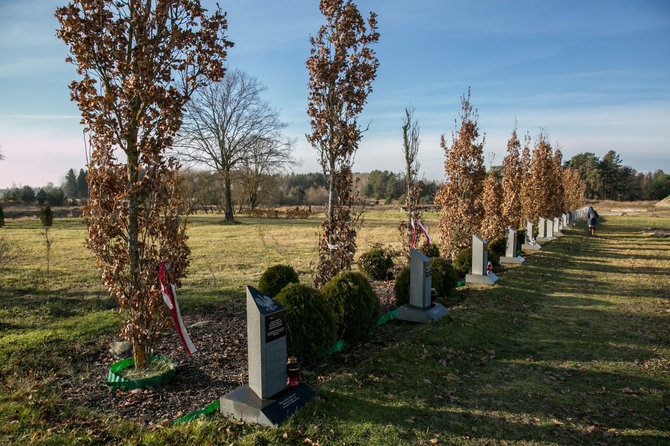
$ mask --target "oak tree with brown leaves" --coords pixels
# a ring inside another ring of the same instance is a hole
[[[504,227],[509,226],[515,229],[524,227],[521,192],[525,174],[522,164],[520,154],[521,147],[515,127],[507,144],[507,151],[502,163],[501,179],[502,193],[502,215],[504,222]]]
[[[527,202],[525,205],[526,218],[531,221],[537,222],[538,217],[553,218],[556,214],[556,185],[561,182],[561,178],[557,176],[554,161],[553,150],[544,131],[541,131],[536,138],[535,146],[532,152],[531,166],[528,178],[524,185],[524,192]]]
[[[478,233],[481,226],[484,213],[481,200],[485,170],[483,163],[483,155],[484,137],[479,143],[478,112],[470,105],[470,90],[467,95],[461,96],[461,102],[460,125],[459,130],[452,134],[452,146],[447,145],[444,134],[441,138],[441,146],[445,153],[445,182],[438,191],[435,198],[435,204],[441,207],[440,219],[438,228],[442,254],[451,259],[455,258],[459,251],[469,246],[473,235]]]
[[[487,241],[491,241],[497,238],[505,236],[507,225],[502,213],[503,191],[501,183],[497,178],[494,171],[490,169],[483,184],[482,197],[483,217],[481,226],[478,234]]]
[[[328,189],[328,206],[319,241],[319,264],[314,284],[321,286],[341,270],[350,267],[356,248],[356,219],[351,210],[354,199],[352,168],[353,158],[362,137],[362,130],[358,123],[358,118],[371,92],[379,63],[371,46],[378,41],[376,14],[371,13],[365,21],[352,0],[321,0],[319,7],[326,21],[315,37],[309,37],[312,48],[306,64],[310,76],[308,114],[310,118],[311,134],[306,135],[308,142],[317,150]]]
[[[226,49],[233,45],[223,37],[227,27],[225,15],[220,9],[208,16],[198,0],[115,0],[75,0],[55,12],[61,26],[57,34],[69,47],[71,55],[67,60],[75,64],[80,78],[70,84],[71,97],[78,105],[90,142],[91,152],[88,164],[90,198],[84,210],[84,220],[88,228],[87,246],[94,252],[104,282],[113,298],[119,301],[123,336],[132,342],[136,368],[143,368],[151,347],[169,323],[167,306],[162,301],[157,270],[161,261],[170,262],[172,283],[179,285],[188,264],[189,249],[186,243],[186,222],[181,216],[183,205],[177,171],[179,166],[176,160],[165,155],[182,123],[183,109],[195,90],[223,76]]]
[[[580,173],[578,170],[571,168],[564,168],[562,176],[562,181],[564,193],[564,199],[565,211],[570,211],[578,209],[584,205],[584,201],[586,186],[582,180]]]

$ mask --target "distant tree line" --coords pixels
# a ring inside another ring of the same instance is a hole
[[[564,163],[564,167],[569,167],[578,171],[582,180],[586,187],[585,197],[592,199],[601,199],[625,201],[642,200],[661,200],[670,194],[670,176],[661,170],[653,172],[641,173],[623,164],[619,156],[614,150],[611,150],[600,159],[593,153],[589,152],[577,154]]]
[[[367,182],[363,188],[362,193],[365,197],[380,200],[384,200],[386,204],[396,202],[405,203],[406,183],[405,175],[388,171],[373,170],[368,176]],[[422,180],[418,186],[421,190],[420,201],[421,204],[432,204],[439,185],[436,181],[432,181]]]
[[[48,203],[51,206],[61,206],[76,203],[77,199],[88,199],[87,171],[83,169],[79,169],[79,175],[75,174],[74,169],[69,169],[65,176],[62,185],[57,188],[50,183],[46,186],[37,189],[27,185],[20,187],[13,187],[6,191],[1,197],[3,203],[12,204],[24,204],[26,205],[37,204],[41,206]]]

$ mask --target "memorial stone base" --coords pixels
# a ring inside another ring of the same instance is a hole
[[[539,244],[535,243],[533,244],[529,243],[525,243],[523,244],[522,245],[522,250],[527,251],[537,250],[541,250],[541,246]]]
[[[398,310],[398,319],[412,322],[425,323],[438,320],[443,316],[450,312],[442,305],[437,303],[425,309],[408,304],[401,306]]]
[[[303,382],[294,389],[287,389],[268,399],[262,399],[246,385],[239,387],[220,398],[220,413],[224,416],[248,422],[269,426],[278,425],[294,412],[305,405],[315,397],[313,390]]]
[[[486,275],[474,274],[466,274],[466,283],[483,284],[488,285],[492,285],[499,279],[494,273],[490,273]]]
[[[500,263],[513,264],[520,264],[524,262],[525,260],[524,258],[520,256],[512,257],[502,256],[504,257],[500,257]]]

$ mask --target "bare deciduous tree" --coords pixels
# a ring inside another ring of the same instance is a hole
[[[237,170],[240,185],[243,190],[244,200],[250,209],[254,209],[259,203],[263,195],[269,191],[263,191],[263,186],[268,184],[268,178],[274,175],[282,172],[286,165],[292,162],[291,154],[294,141],[289,139],[260,139],[251,148],[246,158],[242,160],[241,166]]]
[[[224,183],[225,199],[225,221],[230,222],[234,221],[231,187],[235,170],[245,166],[253,156],[254,152],[269,154],[279,163],[287,159],[291,143],[281,134],[287,124],[280,120],[279,113],[260,97],[265,88],[258,79],[238,70],[230,70],[220,83],[213,84],[199,91],[187,106],[184,125],[180,133],[180,139],[177,150],[182,159],[200,165],[204,165],[220,174]]]
[[[420,133],[418,123],[414,118],[414,107],[405,108],[405,114],[402,121],[403,153],[405,161],[405,205],[407,212],[407,219],[399,225],[399,229],[402,241],[403,252],[409,259],[409,247],[414,237],[410,230],[414,218],[421,219],[419,203],[422,188],[417,182],[417,177],[419,168],[419,164],[417,159],[420,142],[419,135]]]
[[[82,121],[90,135],[91,153],[88,168],[90,199],[84,211],[84,220],[88,228],[87,246],[95,253],[102,278],[112,297],[119,301],[123,320],[122,335],[132,342],[136,369],[144,367],[147,353],[169,323],[167,306],[162,301],[158,275],[159,263],[163,260],[170,263],[173,282],[178,286],[188,264],[189,249],[186,243],[186,223],[180,216],[183,206],[175,159],[165,156],[182,122],[183,109],[194,90],[224,76],[223,62],[231,43],[223,38],[227,25],[224,13],[218,8],[209,18],[198,0],[129,1],[74,0],[55,12],[61,26],[57,34],[69,47],[71,55],[67,60],[75,64],[80,78],[70,84],[72,100],[77,102],[82,115]],[[120,151],[127,157],[125,163],[116,158]]]
[[[373,12],[365,22],[352,0],[320,0],[320,9],[326,20],[315,37],[309,37],[312,48],[306,64],[310,75],[308,112],[312,132],[307,137],[308,142],[317,150],[329,192],[326,218],[322,226],[322,235],[319,239],[319,263],[315,283],[319,287],[342,269],[351,266],[356,247],[355,219],[351,211],[354,194],[351,168],[354,155],[363,134],[357,119],[372,90],[372,85],[379,63],[371,46],[379,40],[376,16]]]

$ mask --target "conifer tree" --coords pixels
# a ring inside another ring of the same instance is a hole
[[[470,89],[467,94],[461,97],[460,127],[452,134],[452,144],[448,146],[443,134],[441,138],[441,147],[445,152],[445,181],[437,193],[435,199],[435,204],[441,207],[438,235],[441,246],[441,252],[447,257],[453,259],[459,251],[469,246],[471,242],[473,234],[477,234],[481,226],[484,212],[481,201],[485,171],[483,164],[483,155],[484,137],[479,143],[478,112],[470,105]]]

